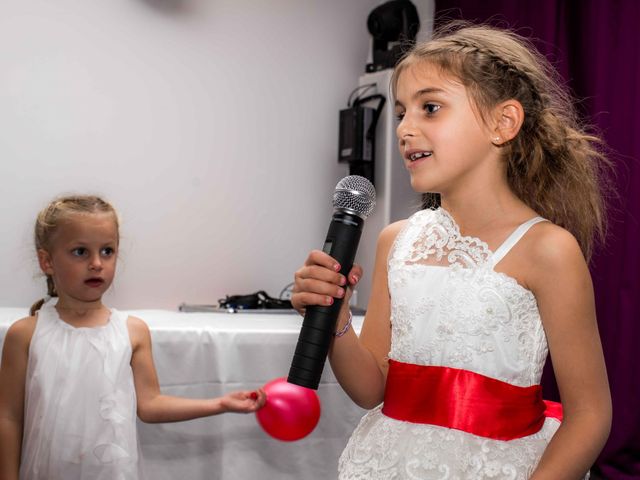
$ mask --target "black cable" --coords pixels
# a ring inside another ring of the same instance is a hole
[[[294,282],[292,282],[288,284],[281,290],[278,298],[281,300],[290,300],[292,291],[292,288],[294,284]],[[283,295],[288,292],[288,298],[283,298]]]
[[[381,113],[386,101],[386,99],[383,95],[379,94],[374,94],[363,98],[358,97],[354,103],[354,107],[361,104],[375,99],[379,100],[379,102],[374,113],[373,120],[367,133],[367,138],[372,138],[378,121]]]
[[[355,88],[350,94],[348,100],[348,105],[349,109],[352,105],[352,103],[353,95],[357,92],[364,89],[355,100],[356,101],[368,90],[376,86],[375,82],[370,84],[362,85],[358,87]]]

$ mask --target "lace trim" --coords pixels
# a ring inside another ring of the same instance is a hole
[[[465,268],[476,267],[487,263],[493,253],[485,242],[475,237],[462,235],[452,216],[445,210],[441,208],[435,210],[425,210],[417,213],[410,218],[410,237],[418,239],[408,248],[409,253],[408,257],[404,259],[404,263],[411,264],[458,265]],[[419,232],[414,231],[419,228]]]
[[[552,419],[547,419],[542,429],[536,434],[508,442],[483,438],[452,429],[397,421],[383,416],[378,407],[365,415],[353,434],[339,460],[339,480],[386,480],[395,479],[418,480],[526,480],[531,476],[549,441],[557,430],[559,423]]]

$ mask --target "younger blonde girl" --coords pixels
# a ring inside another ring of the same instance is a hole
[[[141,319],[125,315],[102,304],[102,296],[109,288],[115,275],[119,243],[119,227],[116,212],[110,204],[96,196],[69,196],[56,199],[38,215],[35,227],[35,243],[40,267],[47,278],[48,299],[35,303],[28,317],[13,323],[5,337],[0,374],[0,480],[97,480],[101,479],[136,480],[143,477],[136,431],[136,414],[143,422],[166,422],[181,421],[228,412],[253,413],[265,403],[263,390],[233,392],[218,398],[194,399],[168,396],[161,393],[151,351],[151,339],[148,327]]]

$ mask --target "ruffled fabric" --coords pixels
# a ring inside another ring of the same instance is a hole
[[[131,366],[131,346],[126,325],[126,317],[113,309],[108,324],[93,328],[76,328],[61,320],[55,308],[56,298],[45,304],[39,312],[36,327],[31,341],[25,393],[25,418],[20,475],[21,480],[71,480],[80,479],[139,480],[141,476],[136,428],[136,399]]]

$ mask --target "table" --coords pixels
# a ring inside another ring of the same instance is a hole
[[[149,479],[197,480],[202,479],[297,479],[322,480],[336,478],[337,460],[351,433],[365,411],[353,404],[337,383],[327,362],[318,390],[322,411],[318,426],[310,435],[296,442],[282,442],[269,437],[259,426],[254,415],[228,414],[185,422],[162,424],[145,424],[138,421],[141,449]],[[151,331],[154,359],[163,393],[191,397],[212,397],[232,390],[257,388],[274,378],[287,376],[302,321],[298,314],[234,313],[189,313],[160,310],[129,310],[129,314],[145,319]],[[4,342],[6,331],[12,322],[27,315],[27,308],[0,308],[0,345]],[[362,316],[355,316],[353,322],[357,332],[362,325]]]

